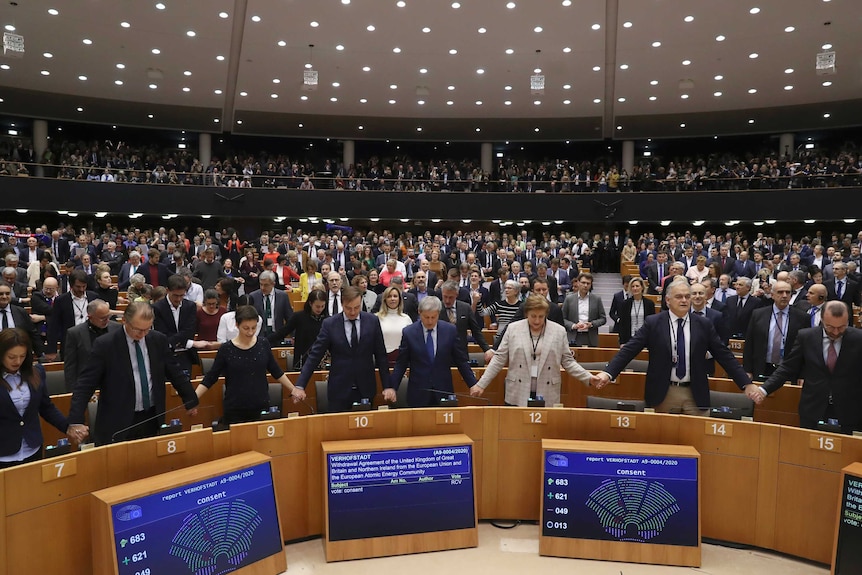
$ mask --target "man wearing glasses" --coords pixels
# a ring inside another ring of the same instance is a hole
[[[165,421],[166,393],[165,381],[169,380],[182,399],[190,417],[196,415],[198,400],[187,375],[180,369],[165,335],[153,330],[154,312],[147,302],[133,302],[125,309],[123,329],[98,338],[93,342],[91,355],[74,388],[69,416],[70,429],[79,441],[86,435],[83,421],[88,402],[96,389],[100,389],[98,416],[94,428],[94,437],[96,445],[155,436],[160,425]]]

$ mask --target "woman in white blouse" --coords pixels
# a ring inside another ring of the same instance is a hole
[[[236,311],[231,311],[222,315],[219,321],[217,332],[217,341],[222,344],[237,337],[239,333],[235,317]],[[244,305],[252,305],[251,298],[247,295],[242,295],[237,298],[237,308]],[[262,318],[259,315],[255,335],[257,337],[263,324]]]
[[[620,345],[625,344],[640,328],[647,317],[656,313],[655,304],[652,300],[644,297],[645,286],[642,278],[638,277],[633,277],[629,283],[629,290],[630,296],[624,303],[619,313],[619,319],[617,323],[619,334]]]
[[[691,284],[700,283],[709,273],[709,269],[706,265],[706,257],[701,255],[696,258],[695,265],[691,266],[686,273],[685,276]]]
[[[410,317],[403,312],[403,298],[400,289],[394,286],[390,286],[385,289],[380,297],[383,298],[380,309],[377,313],[383,334],[390,368],[394,367],[401,341],[403,329],[413,323]]]

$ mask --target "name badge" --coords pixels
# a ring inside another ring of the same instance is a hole
[[[530,372],[531,378],[538,378],[539,374],[539,366],[534,364],[531,368]]]
[[[274,327],[274,318],[272,317],[268,317],[267,320],[267,324],[272,327]]]

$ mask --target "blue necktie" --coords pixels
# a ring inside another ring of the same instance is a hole
[[[434,344],[432,336],[433,330],[428,328],[426,339],[426,349],[429,356],[429,361],[433,364],[435,356]]]
[[[150,409],[150,393],[148,381],[148,377],[144,357],[140,344],[137,340],[134,342],[140,378],[140,382],[143,410],[146,411]]]
[[[837,283],[837,287],[836,294],[838,299],[841,299],[843,290],[843,281],[839,280]]]
[[[810,318],[810,325],[811,327],[815,327],[815,321],[816,313],[818,308],[816,307],[812,307],[809,312]]]
[[[676,321],[678,322],[677,333],[677,356],[678,358],[676,368],[676,375],[680,381],[684,378],[686,371],[685,344],[684,325],[684,320],[680,318]]]

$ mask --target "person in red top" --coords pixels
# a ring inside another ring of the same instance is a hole
[[[397,263],[395,259],[391,259],[386,262],[386,267],[380,274],[380,281],[384,286],[388,287],[393,277],[402,277],[403,280],[403,274],[399,271],[396,268]]]
[[[214,289],[207,289],[204,294],[204,305],[197,310],[197,329],[196,327],[197,340],[205,341],[209,344],[206,349],[217,349],[221,345],[217,340],[217,333],[220,320],[222,316],[227,311],[225,307],[220,306],[219,293]]]
[[[292,291],[291,281],[299,282],[300,277],[298,273],[288,265],[288,260],[287,256],[276,252],[276,264],[271,269],[277,275],[279,289],[284,289],[287,291]]]

